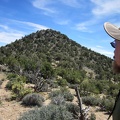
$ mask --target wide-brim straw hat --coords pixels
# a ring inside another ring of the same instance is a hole
[[[116,26],[108,22],[105,22],[104,24],[104,28],[108,35],[117,40],[120,40],[120,28],[119,28]]]

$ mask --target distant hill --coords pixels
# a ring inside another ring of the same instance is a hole
[[[85,77],[89,77],[90,79],[103,80],[113,80],[117,79],[113,74],[112,69],[111,62],[112,64],[112,59],[93,51],[81,45],[70,39],[65,35],[57,31],[50,29],[46,29],[48,30],[41,30],[21,38],[21,39],[17,40],[14,42],[3,47],[0,47],[0,64],[4,64],[8,66],[10,69],[12,71],[19,74],[29,75],[30,73],[35,74],[39,72],[40,76],[44,77],[45,78],[51,78],[55,76],[56,74],[65,78],[64,76],[65,72],[71,73],[72,74],[76,76],[77,76],[78,73],[79,79],[84,79]],[[75,83],[71,79],[70,82]]]

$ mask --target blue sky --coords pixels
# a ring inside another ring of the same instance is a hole
[[[116,25],[120,26],[120,0],[1,0],[0,3],[0,46],[3,46],[23,37],[29,34],[38,30],[45,29],[51,29],[59,31],[64,34],[65,34],[71,39],[75,41],[83,46],[112,58],[114,49],[110,46],[110,42],[114,40],[108,36],[105,32],[103,26],[104,22],[108,21]]]

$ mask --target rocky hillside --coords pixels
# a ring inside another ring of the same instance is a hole
[[[27,73],[32,72],[32,73],[36,71],[41,70],[45,63],[46,62],[53,66],[57,69],[60,68],[78,71],[82,71],[83,74],[86,70],[88,73],[83,75],[87,75],[92,78],[94,79],[103,80],[103,79],[110,80],[116,80],[117,78],[113,76],[112,70],[111,67],[112,60],[109,58],[105,56],[95,52],[81,45],[70,39],[65,35],[60,33],[60,32],[54,30],[48,29],[49,30],[44,30],[38,31],[35,33],[33,33],[24,37],[23,38],[5,46],[0,48],[0,64],[4,64],[8,65],[11,70],[18,73],[25,73],[27,70]]]

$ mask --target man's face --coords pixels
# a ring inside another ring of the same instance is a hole
[[[115,44],[116,42],[115,46],[114,57],[113,67],[113,71],[116,73],[120,73],[120,41],[119,40],[115,40]]]

